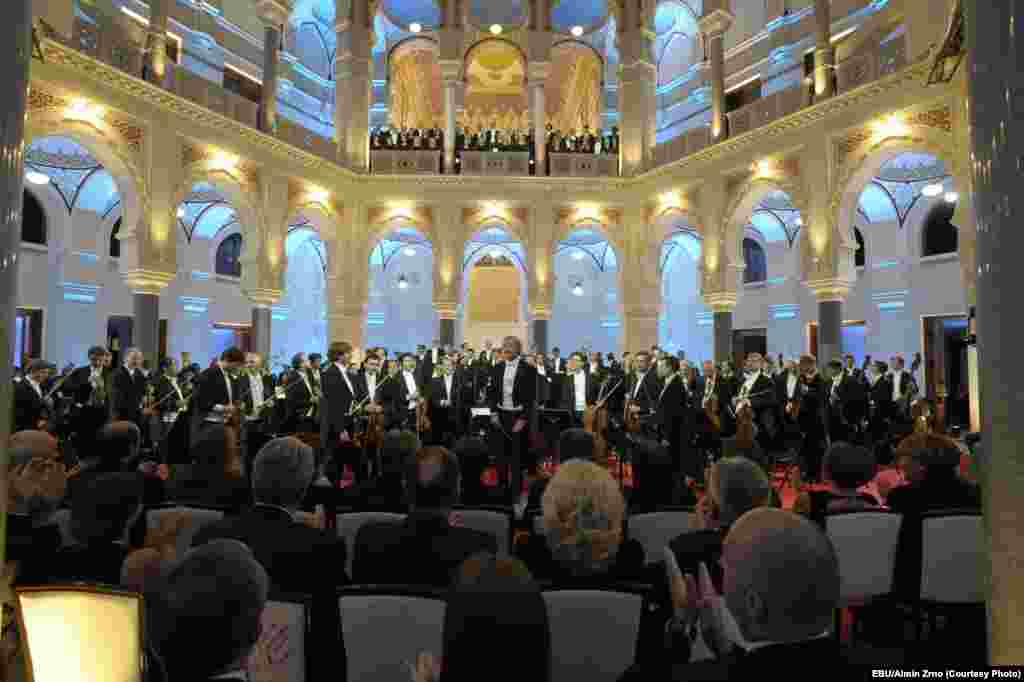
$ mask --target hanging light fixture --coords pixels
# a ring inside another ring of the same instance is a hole
[[[950,191],[945,194],[945,200],[947,203],[954,204],[958,201],[959,197],[958,193],[954,191]]]
[[[503,27],[499,24],[494,24],[490,26],[490,32],[494,35],[499,35],[503,32]]]
[[[403,251],[403,253],[407,256],[414,256],[416,253],[415,249],[411,246],[406,246]]]
[[[585,293],[581,283],[578,282],[573,286],[572,291],[573,295],[577,296],[581,296]]]
[[[28,182],[35,185],[47,185],[50,181],[50,177],[47,175],[37,171],[31,170],[25,173],[25,177]]]
[[[398,279],[398,285],[399,289],[406,289],[409,287],[409,283],[404,274],[401,274]]]
[[[584,259],[584,253],[580,250],[575,250],[572,254],[572,258],[577,261],[580,261]]]
[[[943,188],[942,184],[938,183],[935,183],[924,186],[921,191],[922,195],[929,197],[937,197],[943,193]]]

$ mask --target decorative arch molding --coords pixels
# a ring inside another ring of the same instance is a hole
[[[903,135],[877,136],[864,129],[855,130],[834,141],[836,164],[835,183],[828,211],[830,237],[838,248],[837,272],[840,276],[853,274],[853,257],[856,247],[849,230],[842,227],[853,225],[861,193],[888,160],[905,152],[928,152],[943,161],[950,170],[958,167],[949,106],[912,116],[906,125],[906,131]]]
[[[391,67],[394,60],[400,57],[406,52],[413,51],[420,47],[428,48],[434,53],[437,58],[440,58],[440,46],[438,40],[430,36],[414,35],[402,39],[389,48],[386,57],[386,78],[390,81],[391,73]]]
[[[552,55],[556,49],[571,49],[582,48],[591,54],[597,59],[600,66],[601,78],[600,84],[602,88],[605,86],[604,76],[606,67],[606,61],[604,55],[594,46],[581,40],[574,38],[556,38],[551,47]]]
[[[529,74],[528,68],[530,63],[524,48],[519,42],[508,37],[492,37],[488,36],[477,41],[471,44],[464,52],[459,75],[460,79],[465,82],[467,78],[467,69],[472,60],[473,53],[484,44],[494,42],[502,42],[514,48],[522,61],[524,74]]]
[[[805,188],[800,179],[798,168],[790,168],[770,177],[752,176],[741,182],[728,201],[726,210],[725,241],[728,264],[738,269],[743,269],[742,241],[749,219],[758,203],[769,193],[779,191],[786,193],[801,216],[806,216],[809,203]],[[802,228],[794,239],[793,246],[807,241],[800,238]]]
[[[597,218],[581,216],[572,216],[560,219],[556,226],[556,231],[551,247],[552,270],[550,279],[552,284],[558,279],[558,273],[553,271],[554,264],[553,259],[559,244],[570,237],[576,231],[582,229],[590,229],[599,233],[608,243],[613,252],[617,264],[615,276],[615,283],[617,290],[622,293],[624,285],[624,273],[626,269],[626,247],[621,238],[621,230],[616,233],[606,221]],[[605,220],[612,217],[607,210],[604,215]],[[621,220],[620,214],[617,219]]]
[[[697,212],[688,207],[671,206],[660,210],[651,210],[647,221],[650,228],[651,241],[656,242],[658,246],[667,238],[680,231],[690,231],[703,240],[704,231],[702,223]]]
[[[529,239],[528,224],[528,210],[524,208],[516,208],[508,210],[496,211],[485,209],[464,208],[463,212],[461,240],[463,244],[472,240],[475,235],[486,228],[499,226],[517,240],[523,247],[525,252],[529,253],[533,240]]]
[[[45,110],[40,114],[30,112],[25,131],[25,147],[37,140],[49,137],[68,137],[85,147],[110,174],[113,179],[120,197],[123,220],[122,226],[125,231],[132,230],[144,221],[150,210],[148,188],[141,164],[140,150],[127,143],[113,128],[102,123],[94,124],[66,118],[55,110]]]
[[[390,232],[403,225],[410,225],[432,243],[436,243],[438,238],[434,207],[425,205],[411,205],[398,207],[376,206],[370,207],[367,213],[365,240],[370,249]]]
[[[203,162],[197,162],[187,167],[184,172],[184,179],[173,194],[171,204],[173,212],[184,201],[197,183],[208,183],[224,196],[227,202],[235,211],[242,228],[242,235],[247,238],[257,237],[262,231],[262,214],[259,208],[260,204],[253,187],[232,173],[222,169],[213,169]]]
[[[50,182],[43,186],[24,182],[24,190],[29,194],[34,197],[41,207],[46,225],[46,247],[52,252],[66,249],[72,244],[71,237],[72,221],[59,194]],[[106,249],[103,245],[107,242],[101,242],[104,236],[101,234],[97,236],[97,255],[102,258]],[[109,228],[105,237],[109,238]]]

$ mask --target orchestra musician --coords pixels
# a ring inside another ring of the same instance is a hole
[[[910,407],[919,390],[912,373],[905,370],[905,364],[902,356],[896,355],[891,359],[893,388],[892,399],[894,410],[893,419],[899,419],[905,421],[910,419]]]
[[[862,434],[862,424],[867,415],[868,396],[866,384],[845,371],[842,362],[835,360],[828,364],[832,379],[829,390],[830,414],[829,434],[834,441],[857,442]]]
[[[658,427],[662,445],[668,448],[676,473],[692,480],[697,480],[701,474],[702,465],[693,455],[690,447],[690,439],[692,428],[689,417],[690,407],[680,370],[679,359],[666,353],[658,362],[657,371],[660,387],[654,407],[655,416],[654,420]]]
[[[316,423],[316,410],[318,399],[318,394],[311,380],[311,366],[307,357],[304,353],[298,353],[293,356],[291,363],[292,370],[287,374],[286,395],[282,431],[288,433],[308,432],[314,429],[312,425]]]
[[[150,423],[151,438],[159,454],[159,461],[168,463],[168,457],[172,449],[169,443],[169,435],[179,421],[181,412],[186,408],[186,392],[179,383],[174,359],[168,357],[159,361],[157,373],[149,380],[153,388],[153,413]]]
[[[811,355],[802,355],[799,361],[799,379],[790,404],[795,406],[788,411],[795,416],[799,431],[802,435],[802,444],[800,456],[804,480],[815,482],[821,480],[821,466],[828,443],[827,395],[825,382],[818,372],[816,359]]]
[[[585,360],[582,353],[574,353],[569,356],[566,368],[568,373],[560,375],[561,385],[559,390],[561,403],[561,409],[568,410],[573,417],[573,426],[582,427],[584,413],[587,407],[596,404],[599,384],[595,376],[585,369]]]
[[[639,351],[634,358],[634,372],[627,378],[626,395],[633,408],[641,418],[651,415],[654,411],[657,399],[661,389],[657,376],[657,372],[651,372],[651,354],[646,351]]]
[[[417,407],[421,400],[426,400],[426,394],[421,381],[418,376],[416,356],[409,354],[403,354],[400,359],[402,368],[399,376],[392,380],[387,387],[391,404],[394,425],[398,428],[406,428],[413,431],[417,431]]]
[[[51,410],[52,406],[42,388],[47,372],[47,362],[37,359],[28,363],[27,373],[21,382],[14,383],[14,417],[12,433],[24,430],[49,430],[51,423]]]
[[[142,407],[146,390],[147,380],[142,371],[143,352],[136,348],[128,348],[125,352],[123,365],[114,371],[112,381],[111,417],[113,421],[127,421],[142,426]]]
[[[738,414],[742,408],[748,407],[753,411],[754,423],[757,428],[757,440],[766,453],[771,450],[771,441],[775,438],[777,431],[777,418],[776,414],[777,398],[775,386],[772,379],[764,373],[763,357],[758,353],[749,353],[745,359],[746,375],[734,400],[734,414]]]
[[[195,442],[204,425],[209,423],[222,424],[235,412],[239,411],[239,401],[243,398],[237,375],[245,363],[244,353],[236,347],[231,347],[222,352],[219,360],[211,367],[201,372],[194,382],[192,442]]]
[[[109,374],[104,367],[108,353],[105,348],[98,346],[89,348],[88,355],[89,365],[74,369],[63,387],[63,392],[71,397],[73,404],[71,430],[74,436],[74,448],[81,453],[92,452],[94,440],[99,430],[109,419],[110,414],[109,395]]]
[[[881,441],[887,433],[896,408],[894,400],[893,380],[888,371],[888,365],[883,361],[875,361],[869,372],[869,429],[873,443]]]
[[[536,400],[536,370],[522,359],[522,343],[517,337],[509,336],[504,339],[502,349],[504,361],[494,365],[491,371],[488,400],[492,415],[492,425],[502,431],[504,448],[498,469],[499,485],[506,489],[510,502],[519,500],[522,486],[522,474],[521,463],[526,461],[528,442],[528,427]]]
[[[453,443],[463,431],[462,409],[463,405],[463,390],[460,373],[455,370],[455,357],[451,354],[441,356],[438,371],[432,379],[429,392],[430,412],[433,429],[430,440],[440,444]]]
[[[329,461],[329,465],[339,471],[342,464],[348,462],[352,468],[354,480],[359,483],[368,477],[366,458],[353,445],[354,416],[352,412],[353,403],[357,403],[364,395],[358,375],[350,374],[352,347],[348,342],[337,342],[331,344],[328,350],[329,367],[322,373],[323,404],[320,413],[320,431],[323,456]]]

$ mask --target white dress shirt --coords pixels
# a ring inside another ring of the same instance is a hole
[[[702,402],[702,406],[706,406],[713,394],[715,389],[716,381],[713,377],[706,377],[705,382],[705,390]]]
[[[746,378],[745,382],[740,391],[740,398],[744,400],[748,398],[753,389],[753,387],[757,380],[761,376],[760,372],[753,372]]]
[[[27,377],[26,379],[29,384],[39,396],[41,398],[43,398],[42,390],[40,385],[31,379],[31,377]]]
[[[225,370],[221,368],[222,375],[224,379],[227,390],[228,399],[229,403],[233,402],[233,394],[231,382],[230,378]]]
[[[445,388],[445,406],[452,404],[451,403],[453,376],[451,373],[443,375],[443,379]]]
[[[637,373],[637,379],[632,397],[635,401],[640,391],[646,376],[646,372],[644,373]]]
[[[797,382],[797,375],[791,372],[787,374],[787,397],[790,399],[794,399]]]
[[[562,372],[562,361],[560,357],[554,360],[553,366],[553,370],[556,374]]]
[[[586,375],[581,369],[574,373],[573,378],[574,382],[575,408],[576,412],[583,412],[586,408]]]
[[[901,378],[904,370],[893,370],[893,400],[898,401],[902,399],[902,394],[900,390]]]
[[[414,375],[411,371],[403,371],[403,376],[409,397],[408,409],[415,409],[418,396],[418,390],[416,386]]]
[[[515,409],[514,398],[514,393],[515,379],[520,359],[517,357],[515,360],[505,363],[502,394],[503,394],[502,407],[507,410],[511,410]]]
[[[355,392],[353,389],[348,373],[348,368],[340,363],[335,363],[335,365],[339,370],[347,386],[351,396],[355,397]],[[312,395],[312,390],[303,372],[303,377],[306,382],[306,384]]]
[[[253,375],[249,375],[251,401],[255,407],[259,407],[264,402],[262,377],[257,374]]]
[[[374,402],[375,401],[377,385],[377,374],[368,372],[365,374],[370,402]]]

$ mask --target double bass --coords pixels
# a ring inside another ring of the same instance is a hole
[[[584,430],[592,434],[595,440],[595,461],[608,461],[608,444],[605,436],[609,431],[609,411],[607,405],[609,400],[624,380],[620,380],[606,395],[600,396],[596,404],[587,407],[583,414],[583,424]]]

